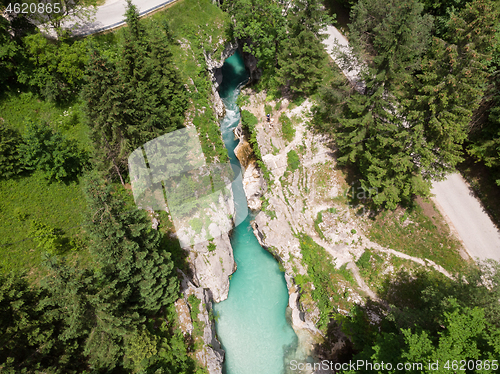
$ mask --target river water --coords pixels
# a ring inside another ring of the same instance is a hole
[[[224,368],[224,374],[280,374],[285,372],[285,360],[297,348],[297,338],[286,317],[286,310],[288,302],[288,293],[284,276],[273,256],[260,246],[252,231],[246,200],[241,180],[237,179],[233,184],[233,190],[237,217],[246,217],[242,223],[235,227],[231,239],[237,270],[231,278],[228,299],[214,306],[217,317],[216,327],[219,338],[226,353]],[[234,138],[233,129],[239,124],[240,114],[236,102],[240,85],[246,81],[248,77],[241,57],[238,52],[226,60],[222,69],[223,81],[219,91],[226,108],[226,115],[221,122],[222,135],[232,163],[239,164],[233,152],[238,143]]]

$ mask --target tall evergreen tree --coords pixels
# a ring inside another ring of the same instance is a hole
[[[102,170],[106,173],[115,172],[124,184],[123,175],[129,154],[136,148],[159,136],[182,127],[184,118],[184,112],[187,107],[187,98],[185,89],[174,66],[169,48],[170,39],[166,28],[156,27],[146,29],[139,20],[136,7],[130,1],[126,13],[128,27],[124,36],[124,40],[119,52],[121,57],[116,66],[107,61],[94,50],[87,74],[87,85],[84,90],[84,96],[88,121],[92,129],[92,137],[96,146],[96,155]]]
[[[90,63],[87,68],[87,82],[83,89],[83,96],[85,103],[85,111],[88,123],[91,129],[91,138],[93,142],[97,167],[106,174],[115,174],[119,177],[122,184],[124,184],[123,174],[130,147],[125,136],[126,128],[123,117],[123,107],[124,97],[123,86],[119,80],[119,75],[114,65],[110,63],[95,50],[91,54]]]
[[[365,90],[363,94],[353,91],[334,120],[335,136],[341,156],[338,161],[354,163],[358,166],[363,176],[361,183],[366,188],[371,188],[377,191],[373,199],[377,205],[385,205],[390,208],[394,209],[399,201],[411,199],[412,194],[424,194],[427,187],[419,173],[418,167],[414,162],[413,137],[404,118],[399,100],[404,96],[402,89],[417,67],[422,54],[425,50],[428,36],[433,22],[428,16],[422,16],[422,5],[415,0],[402,3],[398,1],[361,0],[353,8],[354,21],[351,27],[351,32],[354,50],[363,55],[369,62],[361,77],[365,83]]]
[[[332,19],[328,17],[322,8],[322,4],[316,0],[295,0],[286,8],[287,26],[287,34],[285,39],[281,43],[280,50],[278,54],[278,62],[279,68],[277,72],[277,79],[280,84],[291,89],[294,93],[305,94],[310,94],[314,92],[318,86],[324,74],[323,70],[326,66],[326,55],[323,44],[321,42],[325,36],[319,32],[324,26],[331,23]]]
[[[124,210],[125,201],[117,196],[111,194],[110,186],[104,186],[101,181],[94,176],[88,179],[86,191],[90,213],[89,218],[89,231],[94,243],[91,248],[100,265],[100,272],[106,280],[127,303],[131,310],[136,310],[144,314],[156,313],[162,307],[171,303],[178,298],[178,284],[170,254],[162,245],[161,234],[151,228],[151,224],[144,211],[139,210],[132,205],[127,206],[130,210]]]
[[[7,79],[14,76],[15,74],[16,65],[15,58],[18,54],[20,50],[19,46],[13,39],[10,34],[10,25],[8,21],[3,16],[0,20],[0,86],[2,91],[6,85]]]
[[[462,160],[462,144],[467,137],[468,125],[484,94],[487,84],[487,63],[491,56],[490,46],[495,35],[494,27],[499,16],[490,0],[475,0],[470,3],[458,14],[452,16],[448,24],[448,32],[445,38],[452,43],[434,37],[431,46],[422,64],[422,70],[414,82],[415,86],[410,90],[408,119],[414,131],[421,135],[415,142],[415,152],[424,176],[428,178],[440,177],[454,169],[455,165]]]
[[[124,117],[127,127],[126,137],[131,141],[133,149],[159,136],[182,127],[187,102],[184,87],[173,65],[171,53],[169,49],[169,38],[165,30],[160,27],[152,27],[148,30],[145,30],[138,18],[138,12],[135,6],[130,2],[126,14],[128,27],[122,49],[122,59],[119,65],[121,80],[125,90]]]

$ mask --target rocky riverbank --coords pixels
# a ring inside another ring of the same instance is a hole
[[[315,327],[321,312],[310,297],[304,299],[303,291],[294,281],[294,277],[307,275],[307,267],[303,264],[299,240],[296,235],[303,232],[311,237],[334,257],[336,267],[353,263],[364,252],[359,235],[353,233],[357,227],[348,210],[338,205],[338,210],[335,216],[327,211],[342,194],[345,183],[334,167],[335,161],[329,140],[326,136],[316,134],[308,128],[312,103],[306,99],[300,106],[295,106],[284,99],[279,102],[266,100],[265,93],[255,93],[250,89],[246,89],[241,93],[249,97],[248,104],[241,108],[254,114],[260,122],[256,126],[257,140],[263,161],[270,172],[270,187],[264,179],[261,170],[255,167],[255,158],[248,143],[248,136],[240,127],[234,132],[240,141],[236,154],[242,165],[248,165],[244,175],[244,186],[249,205],[257,214],[252,224],[255,235],[262,246],[270,251],[283,266],[289,294],[289,306],[291,310],[291,324],[299,337],[302,352],[312,356],[315,343],[322,340],[322,332]],[[315,221],[319,212],[323,213],[325,221],[336,219],[334,232],[330,233],[329,238],[322,239],[315,228]],[[285,140],[280,121],[280,117],[283,113],[289,117],[293,124],[295,135],[290,141]],[[290,150],[298,154],[301,166],[294,170],[287,164]],[[361,295],[350,285],[345,283],[344,287],[349,290],[350,300],[361,302]],[[266,121],[264,109],[265,104],[273,108],[272,123]]]
[[[190,270],[190,277],[178,270],[182,278],[181,291],[183,297],[176,302],[176,309],[183,334],[195,340],[195,355],[198,361],[207,368],[209,374],[221,374],[224,357],[224,352],[215,334],[215,325],[212,312],[212,302],[220,302],[227,298],[229,290],[229,279],[236,269],[233,253],[228,232],[225,232],[213,238],[210,242],[200,241],[185,249],[188,253],[188,259]],[[225,108],[217,90],[223,79],[221,69],[225,60],[237,50],[238,44],[234,41],[219,40],[213,51],[202,51],[212,84],[211,102],[217,118],[222,119],[225,114]],[[231,195],[226,203],[229,215],[217,217],[219,227],[235,227],[232,219],[235,215],[234,206]],[[195,304],[189,301],[191,294],[199,300],[199,305]],[[221,53],[215,53],[223,45],[226,45]],[[197,325],[202,327],[195,331]],[[193,230],[193,239],[196,235]],[[228,221],[220,223],[220,220]]]

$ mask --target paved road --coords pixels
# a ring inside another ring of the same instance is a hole
[[[473,258],[477,257],[482,260],[490,258],[500,261],[500,233],[487,214],[482,207],[480,202],[471,191],[469,186],[459,173],[455,173],[448,176],[446,180],[433,183],[432,192],[435,196],[434,201],[439,210],[445,215],[461,239],[468,252]]]
[[[490,258],[500,261],[500,233],[487,214],[483,209],[479,200],[474,196],[465,180],[456,172],[448,176],[446,180],[439,182],[434,182],[432,186],[432,193],[435,194],[434,202],[447,221],[451,228],[463,243],[465,248],[471,257],[483,260]],[[348,61],[339,58],[335,53],[336,48],[348,54],[348,41],[335,27],[330,26],[324,31],[329,37],[323,42],[327,51],[342,70],[351,83],[359,90],[363,84],[358,77],[359,67],[349,70],[347,63],[360,66],[358,61],[348,57]]]
[[[80,27],[74,33],[75,35],[82,36],[114,28],[123,25],[125,22],[124,14],[126,9],[127,4],[125,0],[107,0],[104,5],[98,7],[94,22]],[[140,16],[147,14],[176,1],[177,0],[133,0],[133,3],[138,9]],[[72,27],[71,22],[65,27]]]

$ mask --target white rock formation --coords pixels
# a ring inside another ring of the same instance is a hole
[[[225,233],[214,239],[215,248],[209,251],[209,243],[205,242],[196,244],[190,249],[189,260],[194,266],[194,273],[195,280],[201,288],[206,288],[215,302],[219,302],[226,299],[229,291],[229,277],[236,269],[236,265],[234,260],[233,253],[229,238],[228,233]]]
[[[225,108],[217,90],[222,81],[222,74],[220,69],[223,65],[225,60],[233,54],[238,49],[238,45],[236,41],[232,41],[228,42],[224,40],[219,40],[218,46],[226,45],[220,56],[216,55],[217,51],[209,53],[205,51],[204,55],[209,73],[212,81],[212,102],[214,111],[219,119],[223,118],[225,114]]]
[[[181,277],[181,290],[185,299],[181,299],[176,302],[176,308],[181,324],[181,331],[193,331],[193,322],[190,316],[190,312],[184,309],[190,307],[186,301],[192,293],[201,301],[197,316],[199,321],[204,324],[203,339],[204,347],[196,352],[196,357],[200,363],[207,367],[209,374],[221,374],[224,357],[224,352],[215,334],[215,329],[214,322],[210,317],[208,311],[212,309],[212,303],[209,291],[201,287],[197,287],[187,278],[185,274],[178,270]]]

